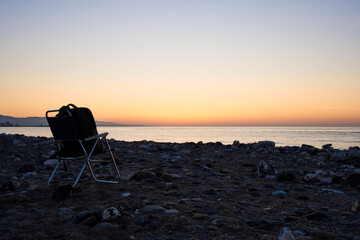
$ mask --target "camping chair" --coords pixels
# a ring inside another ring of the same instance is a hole
[[[54,138],[59,151],[54,155],[58,161],[56,166],[51,175],[47,183],[49,186],[60,164],[64,163],[65,171],[66,169],[65,160],[79,160],[84,162],[73,186],[74,188],[79,180],[87,164],[93,178],[96,182],[113,183],[120,183],[120,174],[108,141],[105,137],[109,134],[107,132],[99,134],[97,133],[95,121],[90,110],[86,108],[77,108],[73,103],[56,110],[50,110],[46,112],[46,118]],[[116,180],[112,181],[105,179],[98,179],[94,171],[94,166],[98,163],[107,163],[112,163],[114,168]],[[93,156],[97,155],[107,153],[111,156],[109,160],[105,160],[93,159]],[[104,152],[103,148],[103,142],[106,147]]]

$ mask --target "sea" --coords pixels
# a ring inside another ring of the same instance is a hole
[[[160,127],[158,126],[154,127],[146,126],[140,127],[136,126],[98,126],[98,133],[109,132],[108,139],[112,139],[127,141],[141,141],[143,140],[161,142],[175,142],[179,143],[190,142],[197,142],[202,141],[203,143],[214,142],[221,142],[224,144],[231,144],[235,141],[242,143],[252,143],[265,140],[274,141],[277,146],[299,146],[306,144],[320,148],[326,144],[332,144],[334,148],[341,149],[347,149],[354,146],[360,146],[360,127]],[[22,134],[28,136],[39,136],[52,137],[49,127],[0,127],[0,133],[13,134]]]

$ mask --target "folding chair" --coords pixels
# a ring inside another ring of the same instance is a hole
[[[56,110],[50,110],[46,112],[46,118],[59,151],[55,155],[58,161],[56,166],[51,175],[47,183],[49,185],[60,165],[66,160],[79,160],[84,162],[73,186],[74,188],[76,186],[87,164],[93,178],[96,182],[112,183],[120,183],[120,174],[108,141],[106,138],[108,134],[107,132],[99,134],[97,133],[95,121],[90,110],[86,108],[77,108],[73,103]],[[107,179],[98,179],[94,170],[95,163],[112,163],[115,171],[114,182]],[[108,153],[110,156],[110,160],[98,159],[93,159],[94,156],[104,153]],[[79,116],[80,111],[87,113],[83,114]],[[104,152],[103,148],[103,142],[106,147]],[[87,125],[86,124],[90,125],[90,129]]]

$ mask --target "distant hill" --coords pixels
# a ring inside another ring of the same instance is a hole
[[[0,115],[0,126],[32,126],[36,127],[43,126],[49,126],[45,117],[35,117],[17,118],[9,116]],[[127,126],[127,125],[110,122],[96,121],[97,126]]]

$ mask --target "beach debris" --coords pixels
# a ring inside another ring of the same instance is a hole
[[[102,219],[107,220],[107,219],[111,219],[121,216],[121,214],[115,207],[111,207],[106,209],[102,212]]]
[[[295,236],[293,235],[291,230],[289,228],[285,227],[284,226],[279,236],[278,240],[295,240]]]

